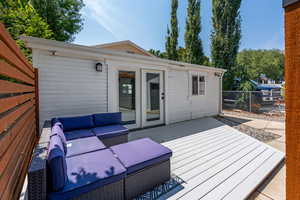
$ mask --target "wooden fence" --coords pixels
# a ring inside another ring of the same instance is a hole
[[[285,91],[286,97],[286,159],[287,169],[286,173],[287,179],[286,183],[287,187],[286,190],[286,194],[287,200],[300,200],[300,86],[300,19],[300,0],[286,1],[288,0],[284,1],[285,9],[285,73],[286,87]]]
[[[32,151],[37,140],[38,134],[38,108],[38,88],[37,79],[38,71],[32,67],[20,50],[3,25],[0,22],[0,199],[16,199],[19,197],[31,157]]]

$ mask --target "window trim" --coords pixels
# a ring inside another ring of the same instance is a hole
[[[198,95],[201,96],[205,96],[206,94],[206,76],[204,75],[199,74],[198,80],[199,86],[198,85],[199,90]],[[201,91],[200,83],[203,83],[204,85],[203,93],[202,95],[200,91]],[[204,79],[204,81],[202,82],[200,82],[200,77],[203,77]]]
[[[192,96],[198,96],[199,94],[199,79],[198,75],[192,75]],[[194,83],[198,84],[196,85],[197,89],[196,87],[194,91]],[[197,78],[196,82],[194,82],[194,78]],[[195,92],[196,90],[196,94]]]
[[[191,96],[204,96],[206,95],[206,91],[207,79],[206,81],[207,76],[201,73],[193,73],[195,74],[191,74]],[[198,78],[197,79],[197,93],[194,92],[194,77]],[[200,87],[201,83],[205,84],[204,85],[203,93],[199,91],[202,91]],[[204,81],[202,82],[200,82],[200,77],[203,77],[204,79]]]

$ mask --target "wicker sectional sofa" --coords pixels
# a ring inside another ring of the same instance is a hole
[[[56,118],[51,120],[51,126],[47,123],[43,130],[40,141],[35,150],[29,170],[28,175],[28,199],[48,199],[52,200],[61,199],[103,199],[107,200],[112,199],[131,199],[140,195],[158,185],[170,179],[170,158],[172,154],[171,150],[155,142],[148,138],[128,142],[128,130],[120,124],[121,117],[121,113],[106,113],[80,117],[66,118]]]

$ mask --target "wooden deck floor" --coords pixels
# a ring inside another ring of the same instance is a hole
[[[162,196],[160,199],[184,199],[188,200],[197,199],[203,199],[208,200],[221,199],[236,200],[245,199],[273,170],[284,158],[283,153],[269,146],[211,118],[194,120],[173,125],[133,132],[132,139],[149,136],[153,139],[161,142],[166,146],[173,150],[173,156],[171,162],[171,167],[172,173],[182,179],[184,182],[168,193]],[[187,136],[177,137],[184,133]]]

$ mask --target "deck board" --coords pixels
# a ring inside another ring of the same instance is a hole
[[[161,143],[173,150],[173,156],[171,160],[171,169],[172,173],[182,179],[184,182],[172,190],[168,193],[163,195],[160,199],[176,199],[191,200],[196,199],[211,200],[226,199],[230,200],[235,199],[244,199],[253,192],[256,187],[273,171],[284,158],[283,153],[259,141],[228,126],[223,124],[212,118],[201,119],[168,126],[155,128],[136,132],[132,138],[139,137],[150,137],[159,142],[165,139],[168,140]],[[177,135],[173,140],[172,135]]]

